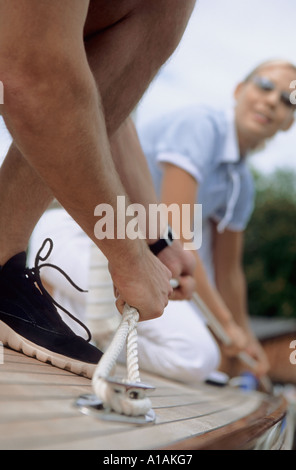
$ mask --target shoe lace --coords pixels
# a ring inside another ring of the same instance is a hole
[[[50,267],[55,269],[59,271],[68,281],[74,288],[81,292],[88,292],[82,289],[74,283],[74,281],[59,267],[53,264],[49,263],[39,263],[47,260],[51,253],[54,245],[52,239],[48,238],[44,240],[44,241],[35,258],[34,268],[26,268],[25,273],[38,287],[42,294],[57,307],[67,314],[70,318],[79,324],[86,332],[88,336],[88,343],[91,339],[91,335],[90,331],[85,324],[57,302],[47,291],[43,285],[40,275],[41,268],[46,267]],[[44,249],[47,243],[49,246],[47,253],[43,256],[40,255]]]

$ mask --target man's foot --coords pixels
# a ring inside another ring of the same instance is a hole
[[[38,270],[43,266],[38,264],[40,260],[44,261],[50,254],[52,247],[52,241],[47,239],[37,254],[34,268],[30,269],[26,268],[26,253],[22,252],[11,258],[4,266],[0,267],[0,340],[3,344],[15,350],[20,351],[43,362],[48,362],[57,367],[91,378],[97,364],[102,356],[102,352],[89,343],[90,335],[88,341],[76,335],[62,320],[54,305],[54,301],[43,287]],[[48,240],[51,244],[51,248],[46,257],[41,258],[41,252]],[[90,333],[83,324],[67,312],[73,318]],[[59,269],[55,266],[50,266]]]

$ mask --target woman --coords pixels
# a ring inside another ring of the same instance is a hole
[[[229,371],[227,357],[235,355],[239,350],[245,349],[258,363],[255,373],[261,376],[267,372],[268,364],[264,353],[249,327],[246,296],[246,285],[242,265],[243,242],[244,230],[251,215],[253,204],[253,189],[252,178],[247,165],[247,155],[261,146],[278,132],[288,130],[293,123],[295,106],[290,100],[290,83],[296,78],[296,69],[294,65],[284,61],[274,60],[259,65],[235,89],[234,95],[236,102],[234,109],[225,111],[201,106],[197,106],[178,111],[162,118],[139,130],[139,136],[150,167],[153,178],[160,200],[167,205],[176,204],[181,208],[183,204],[189,204],[193,208],[195,203],[202,204],[203,217],[202,226],[202,244],[200,249],[196,251],[197,266],[195,275],[197,292],[219,321],[232,340],[232,348],[223,348],[224,370]],[[171,337],[166,338],[165,320],[170,323],[172,331],[177,329],[183,317],[183,310],[180,306],[180,315],[176,317],[176,324],[172,326],[172,318],[169,314],[170,309],[175,310],[177,305],[170,302],[166,317],[140,326],[141,334],[157,341],[157,337],[162,330],[162,343],[166,343]],[[200,335],[194,328],[188,328],[188,334],[196,349],[194,356],[198,356]],[[190,356],[186,369],[190,368]],[[173,349],[178,348],[178,344],[172,345]]]

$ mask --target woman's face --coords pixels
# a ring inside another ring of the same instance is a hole
[[[245,150],[252,148],[260,144],[266,139],[275,135],[277,131],[288,129],[293,121],[295,105],[292,105],[289,98],[292,91],[290,87],[291,82],[296,79],[296,71],[287,65],[283,64],[281,65],[268,65],[260,67],[258,72],[245,82],[239,84],[235,91],[235,97],[237,101],[236,110],[236,122],[239,140]]]

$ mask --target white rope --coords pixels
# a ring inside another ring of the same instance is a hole
[[[103,403],[105,407],[115,411],[115,412],[131,416],[145,415],[151,408],[151,403],[150,399],[144,396],[140,398],[132,398],[126,393],[119,393],[114,389],[114,385],[110,384],[107,380],[125,343],[127,348],[127,375],[126,382],[135,383],[140,383],[140,378],[138,362],[137,335],[137,325],[139,318],[139,314],[136,309],[130,307],[126,304],[123,311],[122,320],[116,332],[112,341],[99,362],[92,379],[92,383],[95,393]]]

